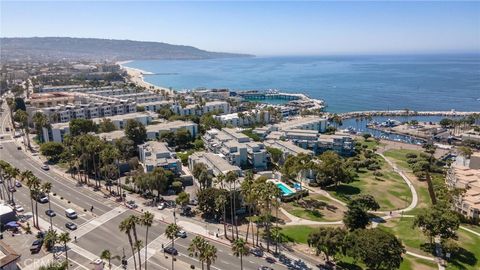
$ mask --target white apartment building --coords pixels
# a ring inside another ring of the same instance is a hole
[[[265,110],[252,110],[250,111],[219,115],[214,117],[225,125],[230,125],[236,127],[240,127],[253,125],[259,123],[267,124],[271,123],[271,118],[269,112]]]
[[[319,132],[325,132],[327,125],[327,119],[322,117],[314,116],[308,116],[304,117],[300,117],[292,119],[273,125],[273,130],[278,131],[283,131],[295,129],[300,130],[313,130]]]
[[[208,167],[211,173],[215,176],[217,176],[221,174],[225,175],[231,171],[236,172],[240,176],[242,171],[239,167],[231,164],[227,161],[225,159],[222,155],[218,154],[201,151],[202,152],[196,152],[189,156],[188,161],[188,166],[191,172],[193,171],[195,164],[203,163]]]
[[[184,107],[177,103],[172,105],[171,109],[175,113],[183,116],[186,115],[198,115],[198,116],[211,112],[220,111],[224,114],[226,114],[230,113],[230,105],[225,101],[209,101],[211,102],[206,102],[204,106],[200,106],[196,104],[191,104]]]
[[[155,140],[158,138],[160,138],[162,133],[169,132],[175,132],[180,129],[185,129],[190,132],[190,134],[194,139],[198,134],[198,126],[196,123],[189,121],[182,121],[178,120],[178,121],[165,122],[163,123],[155,124],[146,126],[147,135],[147,139],[151,140]]]
[[[172,103],[171,101],[161,100],[160,101],[156,101],[143,103],[137,103],[137,107],[138,106],[144,107],[145,111],[155,112],[162,108],[163,107],[171,107]]]
[[[176,154],[169,149],[166,143],[155,141],[149,141],[144,144],[138,146],[139,150],[139,159],[140,163],[143,167],[145,172],[150,172],[159,167],[169,170],[177,174],[181,172],[181,161],[177,158]]]
[[[247,136],[235,129],[224,128],[223,130],[213,129],[206,132],[202,139],[204,142],[206,148],[213,153],[221,154],[227,161],[233,165],[240,166],[251,166],[256,170],[261,170],[267,168],[267,152],[264,145],[262,143],[254,142]]]
[[[124,129],[125,125],[128,120],[135,120],[143,124],[143,125],[147,125],[151,123],[153,119],[152,113],[131,113],[133,114],[118,115],[110,117],[98,118],[90,119],[97,124],[98,124],[106,118],[110,119],[117,129]],[[64,136],[70,134],[69,127],[69,122],[63,122],[51,124],[49,129],[42,127],[43,137],[46,141],[63,142]]]

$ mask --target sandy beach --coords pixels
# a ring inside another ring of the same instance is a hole
[[[128,67],[123,65],[133,61],[122,61],[115,63],[117,64],[123,69],[125,70],[130,77],[130,80],[134,83],[138,85],[142,86],[148,89],[161,91],[162,90],[163,90],[173,95],[173,91],[167,88],[154,85],[145,81],[144,79],[144,75],[154,74],[153,73],[139,69],[135,68]]]

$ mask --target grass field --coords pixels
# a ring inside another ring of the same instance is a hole
[[[399,209],[407,207],[410,203],[412,199],[411,193],[407,185],[398,173],[394,172],[390,165],[380,157],[378,157],[379,164],[382,168],[378,171],[381,172],[383,176],[377,176],[373,175],[373,171],[363,169],[358,172],[358,178],[350,184],[340,184],[337,188],[333,187],[329,189],[333,196],[347,203],[351,196],[362,194],[369,194],[374,196],[380,206],[380,210],[386,211]]]
[[[402,270],[431,270],[438,269],[438,267],[436,263],[432,261],[427,260],[414,257],[407,254],[406,253],[403,257],[403,261],[399,269]]]
[[[460,225],[464,227],[465,227],[478,233],[480,233],[480,225],[463,224],[462,224]]]
[[[408,251],[411,251],[423,255],[429,256],[430,254],[421,250],[421,245],[428,242],[428,240],[418,228],[412,228],[414,218],[403,218],[399,219],[390,220],[386,223],[380,225],[381,228],[392,233],[398,237],[402,242]]]
[[[453,259],[447,265],[446,269],[453,270],[476,270],[480,269],[480,237],[473,234],[460,229],[458,232],[458,240],[461,250],[459,255],[453,257]]]
[[[300,200],[298,204],[296,201],[282,204],[282,207],[291,214],[298,217],[310,220],[317,221],[335,221],[343,219],[343,214],[346,209],[344,206],[322,195],[317,194],[313,194],[309,196]]]
[[[407,162],[406,154],[410,153],[419,155],[422,152],[417,150],[397,149],[392,149],[385,151],[383,154],[387,157],[394,159],[396,164],[401,168],[407,171],[411,170],[408,163]]]
[[[294,226],[288,226],[282,227],[281,232],[281,233],[284,237],[286,239],[290,242],[306,244],[308,239],[308,235],[312,232],[318,227],[302,225],[298,225]]]

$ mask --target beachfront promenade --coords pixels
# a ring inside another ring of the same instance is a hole
[[[361,111],[341,113],[337,114],[343,119],[362,117],[371,116],[438,116],[455,117],[459,117],[471,115],[476,114],[480,114],[480,111],[465,112],[455,111],[454,110],[448,111],[420,111],[398,110],[390,110],[386,111]]]

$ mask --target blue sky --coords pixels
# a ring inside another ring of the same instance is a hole
[[[156,41],[195,46],[205,50],[249,53],[260,55],[302,55],[347,54],[430,53],[480,52],[480,2],[398,2],[382,1],[364,2],[360,1],[348,2],[274,2],[270,1],[256,2],[234,2],[230,1],[216,2],[140,2],[136,1],[106,2],[63,2],[59,1],[47,2],[1,1],[0,36],[7,37],[55,36],[89,37]]]

